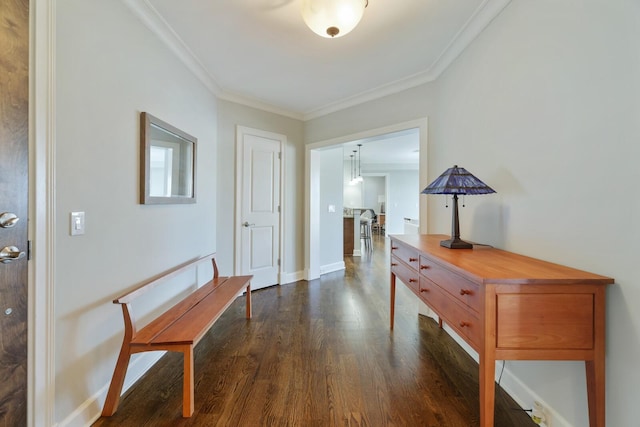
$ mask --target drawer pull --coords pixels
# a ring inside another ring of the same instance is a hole
[[[414,283],[417,282],[417,279],[410,278],[409,281],[410,283]]]
[[[393,263],[392,261],[391,266],[396,266],[399,264],[395,263]]]
[[[423,288],[419,290],[421,291],[419,292],[424,293],[429,292],[429,289],[427,288]]]
[[[397,247],[392,246],[391,249],[392,250],[396,250],[399,248]]]
[[[411,258],[410,256],[409,261],[410,262],[414,262],[418,261],[418,258]]]
[[[421,270],[425,270],[430,268],[430,266],[428,265],[421,265],[420,268]]]
[[[471,324],[467,322],[461,321],[459,324],[460,327],[462,328],[471,326]]]
[[[471,295],[472,293],[472,291],[471,290],[461,289],[460,291],[460,295]]]

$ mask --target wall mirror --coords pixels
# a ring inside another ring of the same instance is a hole
[[[196,138],[155,117],[148,113],[142,111],[140,120],[141,130],[141,165],[140,204],[150,204],[195,203],[195,188]]]

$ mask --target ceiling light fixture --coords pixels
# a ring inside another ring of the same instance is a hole
[[[349,183],[350,185],[354,185],[358,183],[357,178],[356,180],[357,166],[357,154],[356,156],[357,151],[353,149],[353,154],[350,155],[351,159],[351,179]]]
[[[340,37],[350,32],[358,25],[364,13],[364,9],[368,6],[368,0],[303,0],[301,12],[304,20],[308,27],[317,34],[323,37],[330,38],[335,38]]]

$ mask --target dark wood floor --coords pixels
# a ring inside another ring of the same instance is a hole
[[[387,240],[376,236],[373,255],[360,258],[346,258],[347,271],[328,274],[312,282],[301,282],[255,291],[252,295],[254,306],[253,320],[244,320],[244,297],[237,299],[195,349],[195,414],[189,419],[181,418],[182,358],[180,354],[167,354],[124,395],[117,413],[112,417],[99,419],[93,426],[397,426],[466,427],[479,425],[478,366],[433,320],[417,315],[417,299],[402,285],[398,285],[395,330],[391,332],[388,326],[389,269]],[[498,389],[495,427],[536,427],[529,417],[502,391]]]

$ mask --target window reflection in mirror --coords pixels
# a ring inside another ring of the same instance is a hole
[[[143,173],[141,177],[141,203],[147,204],[160,203],[195,203],[195,166],[196,138],[166,123],[147,113],[141,113],[141,169]]]

